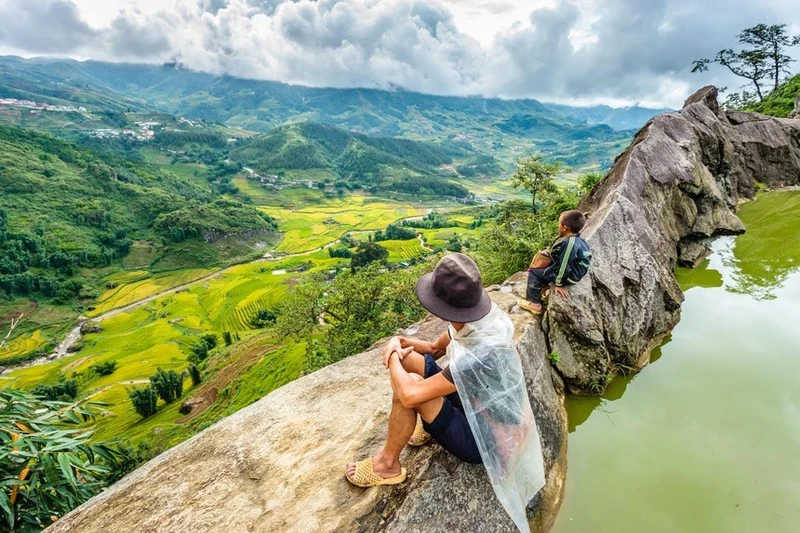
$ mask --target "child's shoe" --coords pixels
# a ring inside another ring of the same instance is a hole
[[[543,312],[544,308],[542,304],[538,304],[538,309],[535,304],[526,300],[519,300],[518,304],[520,308],[530,312],[536,316],[540,316]]]

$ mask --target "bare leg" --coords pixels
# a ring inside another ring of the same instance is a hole
[[[386,442],[382,450],[372,458],[374,472],[384,478],[390,478],[400,474],[401,470],[399,459],[401,452],[412,435],[416,425],[417,411],[426,422],[430,422],[438,415],[443,402],[443,398],[437,398],[419,406],[415,409],[404,407],[398,397],[394,394],[389,420],[389,427]],[[351,477],[355,474],[355,464],[351,463],[346,466],[347,475]],[[410,374],[418,381],[423,379],[419,374]]]

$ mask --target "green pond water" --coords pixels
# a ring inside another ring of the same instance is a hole
[[[553,532],[800,532],[800,191],[762,194],[757,201],[743,205],[740,215],[749,230],[744,236],[720,238],[709,261],[694,270],[681,270],[676,274],[686,294],[681,321],[668,340],[652,354],[652,363],[636,376],[616,379],[602,398],[569,397],[569,444],[566,495]]]

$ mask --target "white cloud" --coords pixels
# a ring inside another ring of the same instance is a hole
[[[116,61],[179,62],[189,68],[213,73],[318,86],[400,88],[438,94],[476,94],[539,98],[554,101],[666,104],[678,107],[691,89],[709,82],[737,86],[721,69],[702,76],[689,74],[692,59],[710,55],[734,43],[737,32],[751,24],[800,20],[800,3],[786,0],[765,0],[757,5],[748,0],[535,0],[524,3],[508,0],[119,0],[4,0],[0,5],[0,50],[33,55],[60,55]]]

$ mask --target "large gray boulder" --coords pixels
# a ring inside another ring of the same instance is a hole
[[[672,272],[677,263],[692,266],[706,255],[710,237],[743,232],[745,228],[735,214],[740,201],[754,197],[757,182],[778,186],[800,183],[800,121],[774,118],[752,113],[724,113],[717,104],[717,89],[707,86],[690,97],[681,111],[655,117],[639,131],[630,147],[616,161],[609,174],[583,201],[580,208],[591,214],[583,234],[594,253],[591,271],[572,291],[572,299],[553,298],[546,319],[549,350],[558,354],[557,369],[573,393],[601,393],[616,371],[639,369],[648,362],[650,350],[678,323],[683,296]]]
[[[405,451],[402,459],[410,474],[408,482],[394,487],[362,489],[351,486],[343,477],[345,462],[374,455],[383,442],[392,393],[379,345],[368,352],[353,356],[289,384],[161,455],[49,527],[49,532],[229,532],[256,531],[271,532],[394,531],[401,532],[513,531],[513,525],[497,501],[482,465],[461,464],[435,444]],[[536,320],[514,308],[518,297],[506,289],[489,292],[497,303],[510,312],[543,445],[546,469],[546,485],[528,507],[533,532],[546,532],[554,520],[562,498],[566,471],[567,423],[561,387],[554,387],[543,331]],[[417,337],[436,339],[445,328],[445,323],[431,317],[421,324]]]

